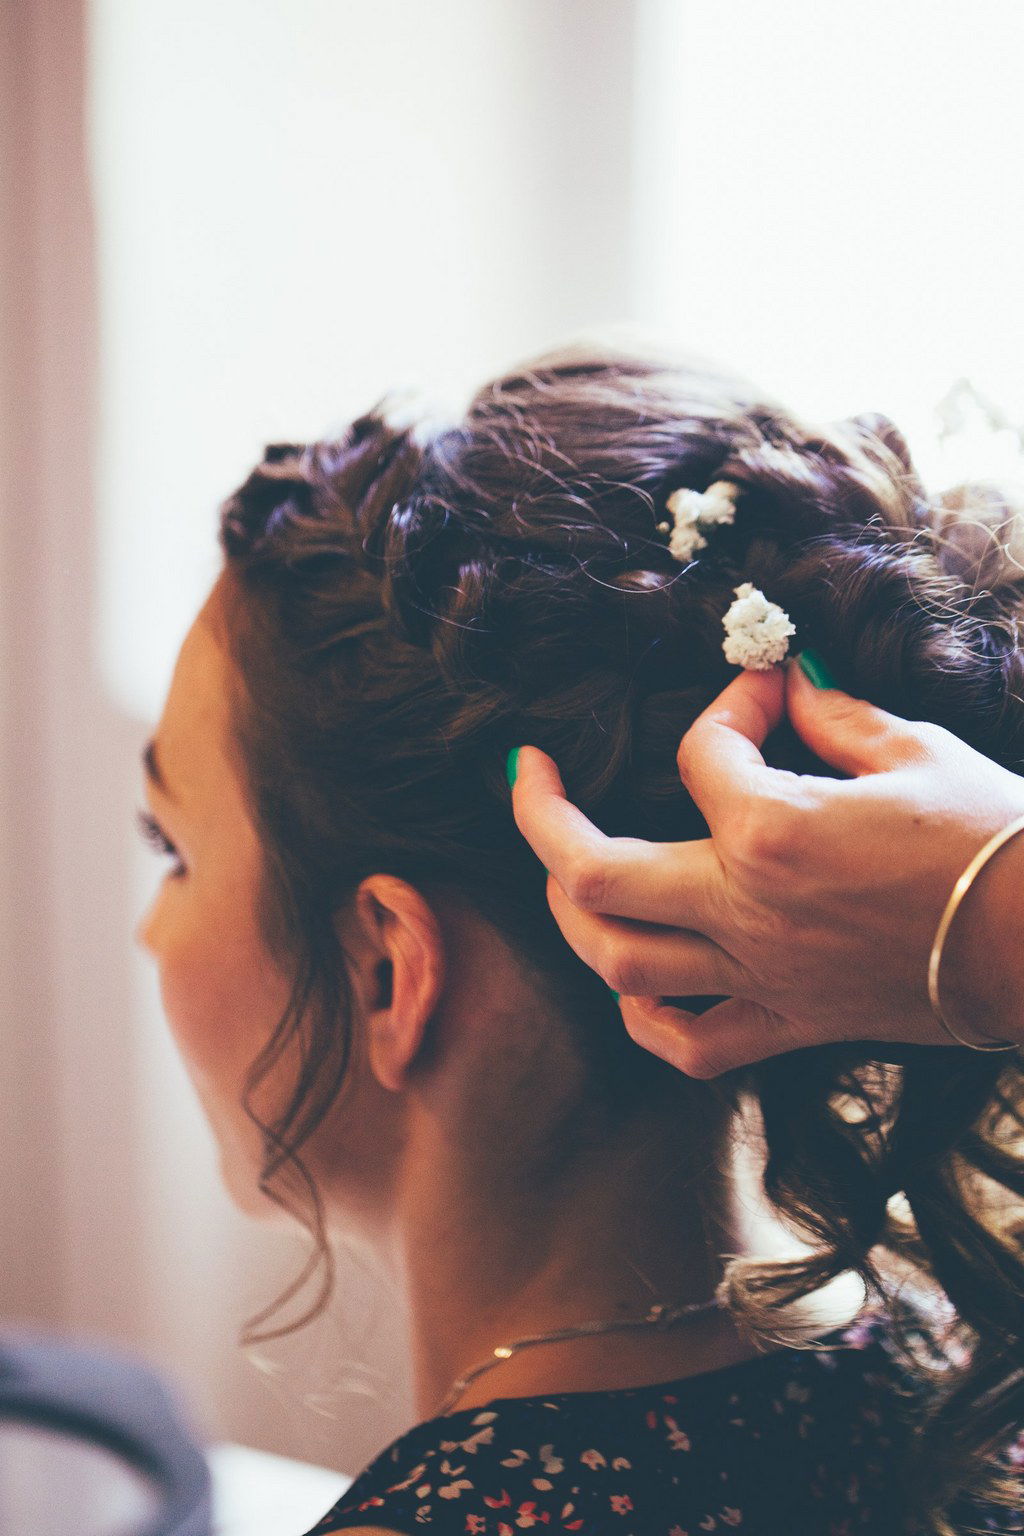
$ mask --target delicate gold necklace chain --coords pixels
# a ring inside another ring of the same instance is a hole
[[[524,1349],[543,1344],[561,1342],[583,1337],[648,1328],[667,1329],[675,1324],[722,1308],[723,1303],[716,1297],[702,1302],[673,1307],[660,1303],[653,1306],[645,1317],[591,1322],[546,1333],[518,1338],[495,1348],[489,1357],[473,1367],[455,1381],[437,1411],[436,1416],[446,1415],[467,1389],[480,1375],[502,1363]]]

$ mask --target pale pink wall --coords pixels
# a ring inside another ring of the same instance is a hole
[[[61,787],[53,751],[55,727],[61,715],[69,632],[62,610],[65,570],[90,570],[89,460],[93,341],[89,273],[81,264],[89,245],[80,133],[73,105],[81,68],[76,5],[3,0],[0,100],[0,397],[3,409],[0,454],[0,639],[3,663],[0,756],[0,942],[2,946],[4,1071],[3,1162],[3,1305],[5,1315],[56,1321],[63,1315],[69,1230],[62,1176],[63,1146],[58,1016],[60,990],[53,841]],[[67,547],[58,563],[52,553],[62,533],[55,500],[70,493],[83,512],[66,531]]]
[[[3,1063],[0,1318],[116,1340],[139,1349],[177,1379],[209,1433],[350,1468],[363,1462],[397,1424],[401,1391],[341,1401],[336,1420],[311,1412],[303,1398],[335,1380],[319,1357],[336,1324],[275,1350],[279,1378],[266,1378],[237,1350],[237,1326],[278,1291],[302,1263],[296,1243],[252,1230],[222,1197],[204,1134],[166,1110],[163,1073],[139,1024],[138,966],[131,945],[139,904],[138,855],[131,822],[146,724],[119,713],[102,684],[96,662],[97,544],[93,482],[98,359],[92,220],[83,126],[84,67],[83,16],[78,0],[3,0],[0,94],[0,488],[0,933]],[[364,1295],[349,1297],[363,1323],[367,1358],[390,1365],[398,1339],[375,1327]],[[151,1173],[156,1148],[177,1176],[173,1202]]]

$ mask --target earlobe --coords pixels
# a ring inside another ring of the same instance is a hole
[[[355,910],[363,944],[366,948],[365,997],[367,1054],[372,1072],[384,1088],[397,1093],[406,1086],[409,1072],[422,1057],[432,1021],[444,988],[444,943],[440,925],[430,905],[413,886],[392,876],[374,875],[363,881],[356,892]]]

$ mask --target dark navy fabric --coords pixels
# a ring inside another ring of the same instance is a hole
[[[881,1328],[862,1325],[813,1350],[784,1350],[707,1374],[637,1389],[494,1401],[416,1426],[381,1454],[313,1530],[317,1536],[361,1525],[440,1536],[516,1536],[522,1531],[609,1536],[696,1536],[740,1532],[747,1536],[886,1536],[915,1529],[898,1513],[899,1467],[915,1399]],[[1024,1531],[1024,1522],[1005,1519],[986,1528]]]

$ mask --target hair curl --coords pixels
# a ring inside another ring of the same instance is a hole
[[[929,500],[898,430],[876,415],[811,429],[742,382],[690,364],[595,352],[558,355],[490,384],[474,398],[462,424],[423,437],[373,411],[334,442],[274,446],[222,511],[222,542],[235,592],[234,651],[246,698],[237,723],[267,855],[267,930],[298,965],[293,1003],[252,1073],[252,1089],[297,1034],[305,1063],[286,1115],[266,1133],[265,1189],[298,1178],[302,1198],[274,1194],[310,1221],[329,1267],[319,1200],[298,1153],[344,1085],[351,1046],[347,985],[331,917],[362,877],[377,870],[464,894],[540,966],[568,1013],[606,1021],[581,1033],[581,1049],[598,1053],[598,1077],[635,1103],[656,1090],[665,1070],[628,1041],[605,990],[566,948],[546,909],[542,872],[513,826],[502,764],[510,746],[531,741],[556,757],[571,796],[608,832],[680,840],[708,832],[674,769],[678,736],[733,675],[721,652],[721,617],[741,579],[768,590],[849,691],[911,718],[937,721],[1012,771],[1024,772],[1024,664],[1017,631],[1024,587],[1017,513],[990,487]],[[1024,1078],[1018,1058],[909,1047],[896,1067],[863,1042],[801,1051],[736,1074],[732,1086],[755,1094],[766,1131],[768,1196],[812,1243],[808,1258],[736,1268],[735,1302],[759,1318],[850,1269],[884,1298],[887,1261],[909,1262],[943,1290],[955,1310],[957,1338],[933,1341],[944,1370],[921,1441],[919,1501],[938,1530],[965,1493],[1010,1499],[1010,1482],[996,1454],[1024,1418],[1024,1261],[1022,1257]],[[671,490],[724,478],[742,486],[741,512],[686,569],[672,560],[656,528]],[[771,762],[823,771],[785,726],[769,742]]]

